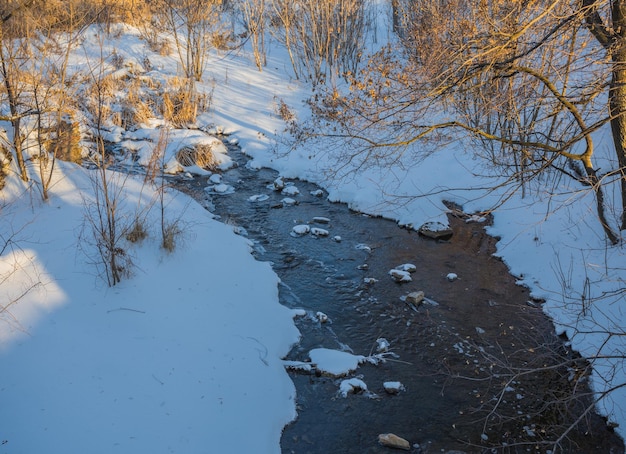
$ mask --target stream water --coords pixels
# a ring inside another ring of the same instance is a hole
[[[378,434],[393,433],[411,442],[411,452],[537,452],[624,453],[623,441],[592,411],[575,423],[589,403],[584,387],[586,364],[559,339],[541,309],[541,301],[532,301],[526,289],[517,285],[504,264],[493,256],[495,240],[484,234],[484,224],[467,222],[463,214],[449,217],[454,234],[449,241],[434,241],[389,221],[350,211],[345,204],[331,204],[317,186],[301,181],[291,181],[300,194],[286,196],[271,188],[278,175],[269,169],[254,170],[246,167],[247,158],[235,148],[230,153],[239,165],[223,174],[222,183],[236,188],[231,194],[207,193],[208,178],[176,179],[176,187],[190,194],[254,242],[257,259],[271,262],[282,282],[280,289],[281,304],[307,312],[295,320],[303,337],[287,356],[289,360],[308,361],[308,351],[319,346],[367,356],[376,353],[383,339],[389,344],[387,361],[376,364],[365,363],[347,377],[359,377],[369,389],[342,397],[338,392],[342,378],[314,371],[289,371],[297,390],[298,419],[284,429],[281,445],[283,453],[380,453],[391,451],[378,443]],[[398,284],[389,277],[388,271],[407,262],[417,266],[410,282]],[[293,226],[306,224],[328,231],[328,235],[291,235]],[[414,291],[423,291],[428,301],[415,307],[401,298]],[[384,391],[383,382],[401,382],[403,388],[395,395]],[[557,447],[547,442],[565,433]],[[329,317],[325,323],[320,320],[318,311]],[[448,280],[451,272],[459,278]]]

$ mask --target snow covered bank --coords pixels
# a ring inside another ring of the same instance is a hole
[[[278,452],[282,427],[295,417],[294,388],[280,359],[298,339],[292,312],[278,304],[277,278],[268,264],[255,261],[249,252],[249,242],[233,233],[231,228],[216,221],[202,207],[180,193],[168,198],[167,215],[182,218],[183,234],[176,250],[170,255],[159,248],[158,209],[151,210],[146,221],[150,236],[141,244],[128,246],[134,263],[133,276],[112,289],[108,288],[93,263],[94,253],[81,226],[84,222],[81,193],[92,188],[88,170],[60,164],[51,201],[45,204],[28,196],[14,179],[2,193],[2,216],[0,220],[4,252],[0,259],[0,276],[11,277],[2,283],[2,301],[16,301],[0,314],[0,453],[71,452],[109,453],[166,452],[204,453],[209,452]],[[150,201],[155,195],[138,181],[127,179],[124,187],[125,212]]]

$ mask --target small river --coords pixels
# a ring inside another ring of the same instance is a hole
[[[283,453],[389,453],[395,451],[378,443],[378,434],[393,433],[411,442],[410,452],[559,452],[549,441],[563,435],[589,404],[585,394],[585,362],[570,351],[543,314],[540,301],[533,301],[525,288],[518,286],[501,261],[493,256],[496,241],[485,234],[483,224],[470,222],[461,214],[449,218],[454,234],[449,241],[436,241],[399,227],[395,222],[350,211],[345,204],[330,203],[319,187],[303,181],[287,181],[298,189],[298,195],[285,195],[271,188],[278,175],[269,169],[253,170],[246,167],[247,157],[234,147],[229,152],[238,165],[222,175],[222,182],[236,189],[230,194],[207,193],[207,177],[174,180],[177,188],[188,193],[253,241],[256,258],[270,262],[281,280],[280,299],[285,306],[304,310],[307,314],[295,319],[303,337],[286,359],[307,362],[310,349],[321,347],[369,356],[388,344],[387,361],[376,364],[365,363],[347,376],[362,379],[368,390],[341,396],[338,389],[343,379],[314,371],[288,371],[297,388],[297,420],[285,428],[281,443]],[[560,453],[624,453],[623,443],[593,411],[561,439]],[[407,262],[417,266],[410,283],[395,283],[387,272]],[[293,226],[306,224],[327,231],[328,235],[291,235]],[[417,307],[406,303],[402,297],[421,290],[428,300]],[[400,382],[402,387],[396,395],[384,391],[384,382]],[[324,323],[317,312],[328,317]],[[459,278],[448,280],[450,272]]]

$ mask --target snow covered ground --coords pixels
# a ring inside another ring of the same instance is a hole
[[[182,194],[168,194],[167,215],[182,221],[184,235],[172,255],[164,252],[158,245],[159,210],[154,207],[148,212],[149,238],[129,248],[135,266],[133,276],[113,288],[107,287],[94,264],[94,246],[85,240],[83,199],[90,196],[92,178],[87,170],[59,162],[48,203],[41,203],[38,194],[12,177],[0,195],[0,246],[6,246],[0,261],[0,299],[15,302],[0,312],[0,453],[67,452],[113,453],[159,452],[278,452],[281,429],[295,416],[294,389],[281,360],[299,336],[292,320],[295,314],[278,304],[277,278],[267,264],[252,260],[249,243]],[[198,118],[200,128],[227,131],[254,160],[252,165],[274,167],[284,176],[310,179],[328,189],[331,200],[341,200],[362,211],[391,218],[417,227],[428,220],[446,222],[444,200],[457,201],[468,213],[488,208],[503,194],[481,190],[486,184],[471,171],[481,165],[459,146],[449,146],[414,165],[404,161],[392,168],[370,168],[357,172],[346,169],[350,177],[331,181],[326,170],[334,164],[332,152],[309,145],[288,153],[275,138],[285,127],[276,110],[281,99],[299,115],[306,116],[307,86],[291,79],[287,57],[271,47],[266,68],[260,73],[247,51],[211,56],[202,88],[212,92],[212,109]],[[599,373],[612,373],[607,383],[595,374],[593,382],[599,391],[626,382],[623,364],[609,357],[626,351],[624,335],[605,340],[606,327],[623,333],[626,322],[621,295],[592,302],[581,317],[581,299],[608,294],[624,286],[624,247],[607,247],[593,211],[591,196],[563,191],[559,194],[539,193],[524,199],[513,197],[497,213],[489,232],[501,238],[497,250],[521,284],[529,286],[535,296],[546,299],[545,310],[583,355],[606,357],[593,361]],[[72,71],[80,71],[89,59],[115,53],[139,66],[147,54],[153,66],[150,77],[165,78],[177,75],[176,57],[152,54],[136,31],[128,28],[107,38],[92,28],[72,55]],[[129,216],[154,202],[155,191],[132,178],[124,181],[124,211]],[[142,160],[159,137],[155,123],[125,134],[112,129],[110,139],[133,144]],[[620,388],[602,402],[601,409],[626,435],[626,387]],[[170,163],[179,148],[200,138],[175,131],[164,161]],[[608,142],[597,147],[609,151]]]

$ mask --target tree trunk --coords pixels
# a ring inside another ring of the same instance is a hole
[[[613,27],[615,34],[615,44],[611,52],[612,66],[612,76],[609,89],[609,111],[611,119],[611,129],[620,172],[621,188],[621,217],[620,230],[626,230],[626,1],[620,0],[613,4],[612,13]]]
[[[610,85],[609,98],[609,111],[611,118],[611,127],[613,140],[619,168],[621,184],[621,221],[620,230],[626,230],[626,69],[622,65],[615,62],[616,58],[626,61],[626,51],[623,56],[613,55],[613,62],[614,68]]]
[[[11,82],[11,76],[8,70],[2,41],[0,39],[0,67],[7,96],[11,115],[11,124],[13,128],[13,145],[20,172],[20,176],[23,181],[28,181],[28,175],[24,159],[22,147],[22,140],[20,130],[20,113],[18,107],[18,101],[15,89]]]

